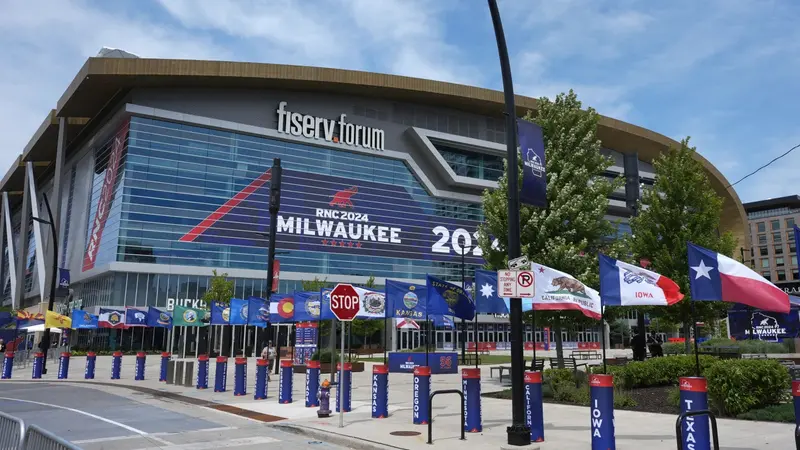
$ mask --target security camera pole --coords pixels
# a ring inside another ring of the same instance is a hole
[[[519,216],[520,204],[518,182],[518,170],[516,116],[514,95],[509,58],[503,29],[496,0],[488,0],[489,7],[495,32],[501,66],[506,112],[506,134],[508,178],[508,259],[511,260],[520,256],[521,251],[520,244]],[[524,370],[523,347],[523,322],[521,298],[512,298],[510,302],[512,405],[512,425],[507,428],[508,445],[522,446],[531,444],[530,429],[525,423],[523,380]]]

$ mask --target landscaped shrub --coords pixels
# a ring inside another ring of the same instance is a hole
[[[758,421],[783,422],[788,423],[795,423],[795,415],[793,403],[783,403],[778,405],[772,405],[762,409],[757,409],[748,411],[737,416],[738,419]]]
[[[704,374],[708,382],[709,402],[716,410],[725,415],[736,416],[751,410],[779,403],[787,399],[791,379],[788,369],[775,360],[740,359],[742,360],[720,360],[705,369]]]
[[[321,351],[315,351],[312,355],[311,360],[318,361],[323,364],[330,364],[332,359],[334,364],[340,362],[340,356],[338,352],[334,351],[333,353],[329,350],[326,349]],[[345,355],[346,362],[353,362],[350,355]],[[330,356],[333,354],[333,357]]]
[[[721,338],[715,338],[701,344],[701,349],[711,349],[717,347],[736,347],[741,353],[745,354],[752,353],[756,354],[773,353],[794,353],[795,351],[793,340],[786,340],[781,343],[767,342],[755,339],[751,340],[743,340],[737,341]]]
[[[674,355],[640,361],[631,362],[624,366],[615,367],[612,373],[615,375],[615,384],[628,389],[641,387],[664,386],[677,384],[679,377],[694,376],[696,371],[694,355]],[[701,355],[700,360],[701,370],[716,362],[717,358]]]
[[[685,345],[684,343],[675,343],[669,342],[671,343],[663,343],[662,348],[664,355],[675,355],[686,354]]]

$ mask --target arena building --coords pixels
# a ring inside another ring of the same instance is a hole
[[[123,52],[107,52],[87,60],[1,181],[2,215],[0,238],[4,249],[0,278],[4,280],[4,304],[38,311],[49,296],[53,246],[49,226],[32,218],[47,218],[43,198],[47,194],[58,233],[57,264],[69,276],[72,303],[60,308],[114,306],[172,308],[176,303],[199,305],[214,268],[235,280],[235,296],[266,296],[269,168],[278,157],[284,168],[281,212],[278,221],[277,255],[280,262],[279,292],[300,290],[302,280],[365,283],[371,275],[380,287],[386,278],[422,282],[428,273],[460,282],[462,261],[468,272],[484,263],[474,235],[482,219],[481,192],[493,188],[502,172],[505,141],[503,92],[456,84],[375,73],[271,64],[137,58]],[[628,175],[650,186],[655,178],[650,161],[676,142],[658,133],[603,116],[598,129],[604,152],[615,160],[606,176]],[[722,231],[733,231],[744,248],[750,248],[745,210],[718,170],[697,154],[710,176],[715,190],[725,198]],[[480,341],[508,342],[507,318],[487,318],[478,331]],[[628,232],[625,193],[622,189],[608,199],[608,220],[621,220],[619,232]],[[396,331],[394,347],[415,347],[421,340],[414,328]],[[563,337],[568,341],[599,341],[597,330],[576,330]],[[517,96],[518,115],[537,108],[536,99]],[[452,346],[456,337],[443,331],[436,345]],[[625,155],[638,155],[638,164],[624,166]]]

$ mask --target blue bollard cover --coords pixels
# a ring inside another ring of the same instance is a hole
[[[111,379],[120,379],[121,374],[121,370],[122,352],[120,351],[115,351],[112,355],[112,368]]]
[[[145,374],[146,352],[137,352],[135,364],[135,375],[134,379],[138,381],[143,381],[145,378]]]
[[[32,370],[32,379],[41,379],[42,375],[43,366],[44,360],[44,354],[40,352],[34,353],[34,360]]]
[[[71,353],[67,352],[62,352],[59,359],[58,379],[68,379],[69,366]]]
[[[87,352],[86,358],[85,371],[85,379],[95,379],[96,357],[96,353],[92,352]]]
[[[524,375],[526,418],[526,424],[530,427],[531,433],[531,442],[544,442],[543,398],[542,391],[542,376],[541,372],[525,372]]]
[[[264,359],[258,359],[257,363],[254,390],[254,399],[257,400],[267,399],[268,381],[268,377],[267,373],[269,369],[268,366],[268,361]]]
[[[613,398],[614,391],[613,384],[613,376],[605,374],[594,374],[589,376],[590,394],[591,434],[591,450],[615,450]]]
[[[162,352],[161,357],[160,369],[159,380],[161,382],[167,382],[167,371],[168,363],[170,359],[171,355],[169,352]]]
[[[343,370],[343,377],[340,381],[339,389],[342,389],[342,394],[343,408],[340,408],[345,412],[350,412],[352,409],[351,403],[352,393],[352,363],[345,363]],[[336,411],[340,412],[339,398],[338,391],[337,393],[337,400]],[[341,365],[340,362],[337,366],[337,371],[341,370]]]
[[[388,418],[388,379],[389,369],[388,365],[373,365],[372,390],[372,418]]]
[[[216,358],[215,381],[215,392],[225,392],[227,388],[227,364],[228,358],[225,356],[219,356]]]
[[[429,415],[430,377],[431,372],[430,367],[424,366],[419,366],[414,369],[413,398],[413,424],[427,424],[430,420]]]
[[[3,363],[2,374],[0,378],[5,379],[9,379],[12,377],[13,361],[15,355],[13,351],[7,351],[4,355]]]
[[[235,369],[234,392],[234,396],[242,396],[246,395],[246,376],[247,358],[241,357],[236,357],[235,360]]]
[[[320,361],[308,361],[306,373],[306,394],[305,407],[319,407],[319,401],[318,394],[320,386]]]
[[[464,396],[465,419],[463,424],[465,432],[482,432],[482,426],[480,388],[480,369],[472,368],[462,369],[462,388]]]
[[[292,403],[293,399],[292,397],[293,379],[293,362],[290,360],[282,360],[280,363],[280,372],[279,383],[280,387],[279,394],[279,403],[284,404]]]
[[[198,365],[196,385],[197,389],[203,390],[208,388],[209,370],[209,356],[204,354],[198,356]]]
[[[794,407],[796,422],[796,426],[800,426],[800,380],[792,381],[792,392]]]
[[[707,382],[705,378],[701,377],[682,377],[679,381],[681,412],[694,411],[699,410],[708,409],[707,388]],[[709,420],[707,415],[687,417],[681,425],[682,440],[684,448],[696,450],[711,450]]]

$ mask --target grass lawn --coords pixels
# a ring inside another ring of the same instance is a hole
[[[506,364],[511,364],[511,359],[510,355],[479,355],[481,365]],[[362,357],[357,360],[367,362],[383,362],[383,357],[381,356],[379,357]],[[526,364],[530,365],[530,360],[526,358]]]

